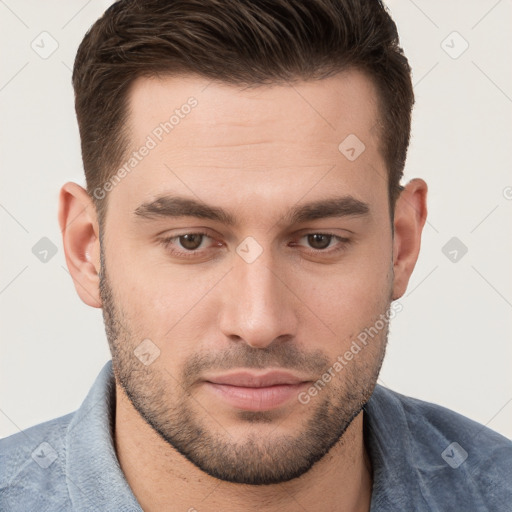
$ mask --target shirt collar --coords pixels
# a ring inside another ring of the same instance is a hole
[[[423,443],[427,440],[418,440],[412,434],[408,418],[398,394],[382,386],[377,385],[370,399],[363,409],[364,413],[364,439],[366,448],[372,464],[373,480],[372,496],[370,512],[393,512],[397,510],[423,510],[422,506],[426,504],[426,487],[423,483],[423,479],[437,467],[430,467],[422,453],[418,452],[418,441]]]
[[[113,510],[127,512],[142,511],[125,478],[118,461],[114,446],[115,402],[115,384],[111,360],[102,369],[83,403],[72,419],[67,429],[66,448],[66,470],[68,491],[75,510]]]

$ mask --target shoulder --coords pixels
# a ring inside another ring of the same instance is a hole
[[[415,398],[404,395],[381,386],[377,386],[372,397],[381,407],[390,408],[400,413],[408,420],[408,426],[413,432],[433,435],[435,438],[458,439],[464,443],[476,453],[482,452],[487,448],[501,446],[505,451],[512,450],[512,441],[482,424],[445,407]],[[511,460],[505,460],[510,464]]]
[[[75,413],[70,414],[42,423],[0,440],[0,510],[36,510],[41,511],[60,510],[69,506],[69,498],[66,479],[66,435],[68,426]]]
[[[429,402],[406,396],[378,385],[368,404],[369,420],[376,439],[376,448],[382,457],[394,457],[388,448],[401,453],[395,460],[407,466],[411,479],[415,480],[426,503],[442,500],[446,507],[450,503],[462,510],[506,510],[512,502],[512,441],[487,427],[452,410]]]

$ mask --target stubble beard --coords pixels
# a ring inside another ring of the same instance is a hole
[[[242,366],[247,368],[286,367],[301,370],[317,368],[319,377],[333,362],[319,351],[306,354],[295,347],[285,343],[260,349],[238,344],[236,350],[213,355],[203,354],[193,357],[185,363],[179,378],[173,376],[164,368],[155,363],[146,367],[136,358],[133,351],[140,341],[127,326],[126,317],[116,302],[105,268],[103,255],[100,277],[100,291],[103,307],[103,316],[116,379],[141,417],[170,446],[201,470],[213,477],[227,482],[255,485],[279,484],[301,476],[326,455],[333,446],[343,442],[343,435],[371,397],[382,365],[387,341],[388,327],[364,349],[363,357],[356,356],[341,372],[306,405],[296,405],[304,408],[303,419],[295,435],[278,433],[279,423],[271,411],[256,412],[238,411],[237,418],[251,432],[241,441],[235,441],[226,429],[201,405],[190,391],[198,371],[213,367],[233,368]],[[264,437],[258,433],[259,424],[265,424],[266,432],[273,421],[277,426]]]

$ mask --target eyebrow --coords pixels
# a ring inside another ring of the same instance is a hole
[[[138,207],[134,212],[137,217],[150,220],[164,218],[195,217],[219,222],[229,226],[236,226],[236,218],[224,209],[190,198],[171,195],[167,195],[159,197],[152,201],[144,203]],[[291,225],[324,218],[365,216],[369,214],[370,209],[368,204],[351,196],[343,196],[314,201],[293,207],[284,217],[284,221]]]

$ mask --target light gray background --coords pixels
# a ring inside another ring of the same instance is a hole
[[[380,382],[400,392],[449,407],[512,438],[512,281],[511,277],[512,221],[512,74],[510,62],[512,1],[508,0],[388,0],[388,4],[397,23],[404,49],[412,65],[417,99],[406,178],[423,177],[429,185],[429,219],[424,231],[421,254],[406,295],[401,301],[404,309],[392,323],[389,347]],[[57,218],[57,202],[60,185],[69,180],[84,184],[70,75],[76,50],[87,29],[111,2],[105,1],[38,1],[0,0],[0,104],[1,222],[0,283],[1,343],[0,356],[0,438],[78,408],[103,364],[110,358],[100,311],[86,306],[78,298],[65,264]],[[44,264],[32,252],[33,245],[46,236],[57,246],[57,254]],[[468,253],[453,263],[441,250],[455,236],[468,248]],[[49,51],[51,42],[40,33],[46,30],[59,44],[55,52],[44,60],[31,47],[32,41]],[[469,48],[455,59],[465,45]]]

